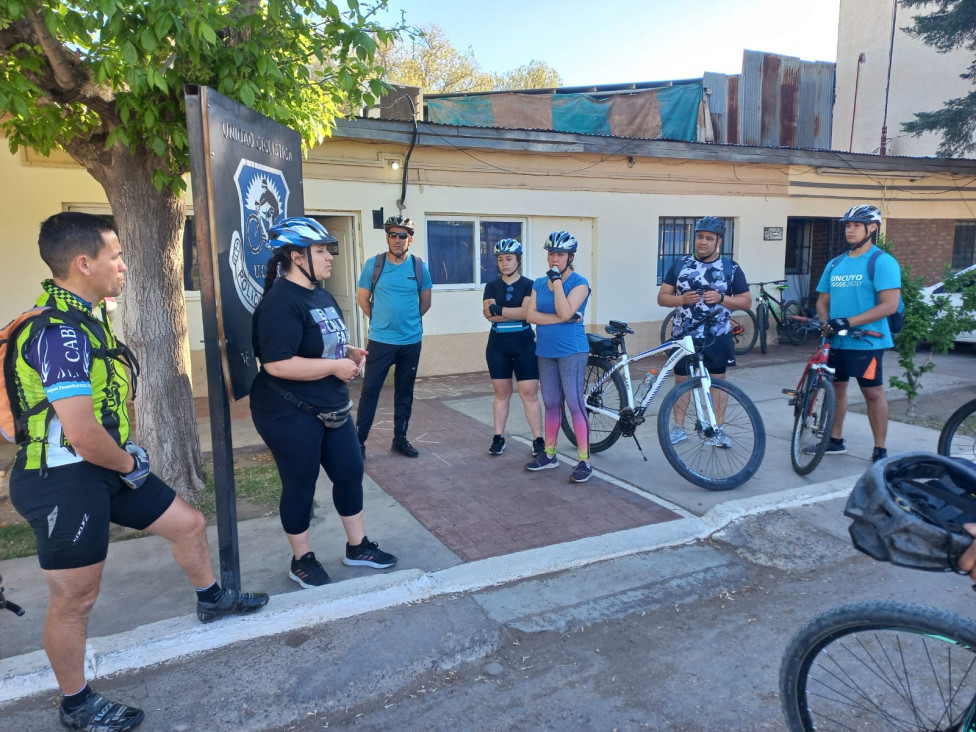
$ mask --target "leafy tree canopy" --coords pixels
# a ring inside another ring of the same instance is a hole
[[[901,0],[903,6],[928,10],[933,5],[935,10],[912,17],[914,25],[903,29],[944,54],[959,48],[976,52],[976,0]],[[938,155],[944,157],[959,157],[976,150],[976,90],[963,97],[948,100],[942,110],[916,113],[915,120],[902,125],[903,131],[916,135],[928,132],[941,133],[942,141],[938,149]],[[976,57],[965,72],[959,77],[976,83]]]
[[[88,0],[84,2],[53,2],[49,0],[3,0],[0,4],[0,112],[9,115],[0,123],[13,151],[25,145],[44,153],[83,140],[107,150],[117,143],[131,150],[150,150],[157,160],[153,180],[158,189],[168,185],[179,191],[189,162],[183,91],[186,84],[206,85],[300,132],[309,146],[326,136],[335,117],[371,101],[384,90],[373,58],[379,45],[393,42],[399,29],[383,29],[372,20],[386,0],[368,6],[349,0],[347,9],[329,0],[227,0],[220,2],[195,2],[191,0]]]
[[[544,62],[534,60],[516,69],[498,74],[484,71],[477,61],[471,48],[463,52],[454,47],[439,26],[431,24],[409,39],[391,44],[380,50],[377,62],[386,69],[384,79],[392,83],[416,86],[429,93],[446,93],[557,87],[561,85],[560,74]]]

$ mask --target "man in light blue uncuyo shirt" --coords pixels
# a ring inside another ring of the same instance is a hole
[[[882,220],[881,212],[875,206],[862,204],[850,208],[840,220],[844,224],[848,251],[829,262],[817,286],[819,294],[817,306],[818,319],[826,323],[825,332],[833,335],[828,365],[835,369],[834,388],[836,399],[836,414],[831,437],[825,454],[845,454],[847,450],[843,434],[843,424],[847,409],[847,391],[850,377],[856,378],[866,403],[868,418],[874,439],[873,462],[888,457],[885,445],[889,412],[882,371],[883,350],[894,345],[887,318],[899,309],[901,286],[900,268],[894,257],[878,248],[876,242]],[[853,326],[881,334],[860,339],[847,334]],[[874,258],[873,278],[870,263]]]
[[[426,263],[422,263],[421,281],[419,287],[413,256],[408,253],[415,229],[411,219],[403,216],[389,217],[384,224],[388,251],[367,260],[358,281],[357,302],[370,321],[364,380],[357,412],[357,428],[360,445],[365,458],[365,444],[372,426],[381,389],[390,369],[394,367],[394,417],[392,450],[408,457],[416,457],[420,454],[407,439],[407,430],[412,410],[413,391],[421,350],[423,332],[422,317],[431,307],[432,280]],[[374,268],[378,256],[384,259],[383,268],[374,286]]]

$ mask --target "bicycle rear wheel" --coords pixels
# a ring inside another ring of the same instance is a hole
[[[971,730],[976,696],[976,622],[948,612],[924,606],[890,601],[869,601],[840,606],[812,620],[794,636],[786,649],[780,671],[780,696],[789,729],[795,732],[814,730],[946,730]]]
[[[755,345],[757,337],[756,316],[750,309],[738,309],[730,311],[730,319],[736,355],[743,355],[751,351]]]
[[[587,412],[589,421],[589,454],[600,452],[609,448],[619,439],[621,432],[619,421],[606,415],[589,411],[589,407],[598,407],[618,413],[627,403],[624,381],[619,372],[615,373],[595,391],[591,392],[594,386],[613,368],[613,364],[604,359],[591,355],[588,358],[584,379],[584,400],[588,408]],[[573,445],[577,445],[576,437],[569,411],[564,401],[562,405],[562,416],[561,423],[562,431]]]
[[[740,388],[722,379],[713,380],[710,392],[703,388],[701,378],[693,378],[675,386],[665,398],[658,416],[658,438],[666,459],[679,474],[691,483],[710,490],[720,491],[736,488],[754,475],[762,460],[765,449],[765,432],[762,420],[754,404]],[[709,399],[717,409],[725,408],[722,429],[729,442],[729,446],[722,446],[709,424],[705,407]],[[685,437],[672,444],[671,426],[683,429]]]
[[[768,349],[767,348],[768,311],[768,307],[765,303],[761,303],[757,310],[757,324],[761,353],[766,354]]]
[[[673,309],[663,321],[660,333],[660,343],[662,344],[668,342],[672,338],[671,334],[672,326],[675,316],[675,312]]]
[[[945,456],[963,458],[976,462],[976,400],[972,400],[953,413],[941,431],[938,444],[938,453]]]
[[[818,466],[823,457],[829,442],[836,412],[836,398],[831,380],[821,376],[812,376],[807,379],[801,392],[796,397],[795,419],[791,444],[791,460],[794,471],[801,475],[809,474]]]
[[[799,302],[795,300],[790,300],[783,305],[783,324],[786,336],[791,343],[795,345],[803,345],[806,341],[808,337],[808,331],[801,327],[800,323],[791,319],[791,316],[803,316],[803,311]]]

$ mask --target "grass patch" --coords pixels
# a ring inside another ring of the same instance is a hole
[[[277,512],[281,488],[278,472],[270,453],[264,452],[234,458],[240,463],[234,470],[239,521]],[[34,555],[37,549],[32,528],[18,516],[8,523],[0,524],[0,561],[14,558]],[[196,506],[211,522],[216,516],[215,490],[211,463],[204,466],[206,486]],[[122,541],[148,535],[146,532],[127,529],[113,525],[110,534],[110,542]]]

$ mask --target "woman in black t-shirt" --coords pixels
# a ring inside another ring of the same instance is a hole
[[[531,294],[533,281],[521,275],[522,244],[514,239],[502,239],[497,242],[493,249],[501,274],[500,278],[488,283],[485,288],[483,302],[483,314],[492,324],[486,349],[486,359],[494,390],[493,414],[495,434],[488,452],[493,455],[501,454],[505,448],[504,430],[509,413],[510,400],[513,393],[512,376],[514,372],[528,423],[533,434],[532,453],[536,457],[544,451],[544,443],[538,395],[539,381],[538,363],[535,352],[535,337],[531,326],[525,322],[525,305]]]
[[[338,242],[316,220],[293,216],[268,229],[274,253],[269,261],[264,296],[255,310],[252,325],[253,349],[262,366],[250,390],[250,407],[254,425],[274,457],[282,483],[279,517],[293,552],[289,577],[306,589],[330,583],[330,578],[311,550],[309,532],[315,487],[321,465],[333,484],[332,499],[347,535],[344,565],[389,568],[398,558],[381,550],[365,536],[363,509],[363,458],[352,418],[348,382],[361,372],[367,352],[349,344],[349,333],[335,299],[318,283],[330,276],[332,256],[326,246]]]

